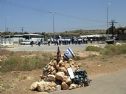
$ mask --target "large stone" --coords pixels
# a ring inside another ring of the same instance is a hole
[[[51,87],[50,90],[50,92],[56,91],[56,87]]]
[[[67,73],[67,69],[64,67],[60,67],[58,71],[63,72],[66,74]]]
[[[56,83],[54,82],[49,82],[49,86],[52,87],[56,87]]]
[[[64,83],[67,79],[69,77],[65,75],[63,78]]]
[[[38,86],[38,83],[40,82],[33,82],[31,86],[30,85],[30,90],[36,90]]]
[[[61,67],[65,67],[65,62],[62,61],[64,60],[60,60],[59,65]]]
[[[56,60],[52,60],[49,64],[49,65],[53,66],[57,63]]]
[[[52,66],[51,65],[50,70],[51,72],[55,70],[56,69]]]
[[[51,72],[55,69],[54,67],[49,65],[48,67],[48,71]]]
[[[59,80],[63,81],[63,79],[65,75],[65,73],[63,72],[57,72],[55,76],[57,77],[54,77],[58,80]]]
[[[50,73],[53,75],[55,75],[57,71],[55,70],[54,70]]]
[[[56,84],[53,82],[47,82],[43,80],[39,82],[37,86],[37,90],[40,92],[44,92],[47,91],[45,92],[55,91],[56,89]]]
[[[70,78],[71,77],[65,76],[63,80],[63,81],[69,85],[73,83],[72,82]]]
[[[56,65],[56,70],[59,70],[60,66],[59,68],[59,64]]]
[[[56,91],[62,90],[61,89],[61,85],[57,85],[56,87]]]
[[[61,86],[62,90],[66,90],[70,87],[64,82],[63,81]]]
[[[55,81],[55,75],[53,75],[49,74],[47,79],[50,81]]]
[[[44,86],[40,84],[39,86],[38,84],[37,91],[42,92],[44,92]]]
[[[37,90],[40,92],[44,92],[45,90],[44,86],[46,85],[44,85],[45,83],[42,79],[42,81],[38,83]]]
[[[48,86],[44,86],[44,91],[48,92],[52,91],[52,87]]]
[[[61,67],[65,67],[65,63],[63,63],[62,62]]]
[[[59,63],[60,64],[64,63],[63,60],[60,60]]]
[[[55,86],[56,86],[54,83],[50,82],[46,82],[44,85],[44,89],[45,87],[44,91],[51,92],[49,91],[54,91],[55,90]]]
[[[71,84],[69,88],[69,90],[74,89],[78,87],[76,84]]]
[[[51,67],[51,65],[46,65],[45,69],[46,67],[46,70],[49,70]]]
[[[69,63],[65,63],[65,67],[66,69],[70,67],[70,64]]]

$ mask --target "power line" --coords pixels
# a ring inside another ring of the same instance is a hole
[[[29,6],[27,6],[17,3],[10,1],[6,0],[5,3],[13,6],[26,9],[30,10],[41,13],[47,14],[51,14],[52,12],[52,11],[45,9],[47,10],[43,9],[40,9]],[[81,21],[86,22],[88,22],[92,23],[90,22],[97,23],[103,23],[106,21],[104,20],[98,20],[83,18],[79,17],[71,15],[70,15],[63,13],[59,12],[55,12],[55,16],[56,15],[67,17],[72,19]]]

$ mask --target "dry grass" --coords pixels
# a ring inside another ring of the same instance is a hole
[[[100,52],[102,56],[103,55],[115,55],[126,54],[126,44],[118,45],[114,44],[110,44],[108,45],[107,45],[103,48],[102,48],[95,46],[88,46],[86,49],[86,51],[93,51]]]
[[[106,74],[114,72],[119,70],[124,69],[126,68],[126,55],[122,54],[122,55],[106,56],[98,56],[87,58],[83,60],[78,61],[80,64],[81,62],[82,68],[83,68],[87,70],[87,72],[91,75],[95,75],[93,76],[100,74]]]
[[[105,47],[101,52],[101,54],[106,55],[115,55],[126,54],[126,44],[121,44],[123,45],[106,45]]]
[[[0,56],[4,56],[8,57],[6,59],[1,61],[0,64],[0,68],[1,66],[0,71],[2,72],[17,71],[28,71],[36,69],[39,69],[46,65],[50,60],[51,59],[53,58],[53,55],[49,53],[32,52],[10,52],[5,50],[4,52],[2,49],[2,52]]]

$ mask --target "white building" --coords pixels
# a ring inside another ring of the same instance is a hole
[[[35,42],[33,43],[38,43],[40,40],[41,42],[45,40],[44,39],[42,35],[38,34],[18,34],[16,35],[7,35],[0,38],[0,42],[2,45],[6,45],[11,44],[11,45],[16,44],[21,44],[22,42],[24,45],[26,41],[27,43],[26,44],[30,44],[31,41]]]

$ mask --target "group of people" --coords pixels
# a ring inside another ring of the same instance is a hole
[[[80,44],[78,45],[83,44],[87,44],[88,42],[92,43],[93,41],[93,39],[86,39],[88,38],[83,39],[79,38],[81,39],[63,39],[51,40],[53,41],[49,40],[48,41],[48,45],[52,44],[57,45],[65,45],[76,44],[74,45]]]
[[[82,44],[93,43],[94,41],[98,41],[98,40],[91,38],[74,38],[70,39],[52,39],[54,40],[48,39],[49,40],[42,42],[44,41],[39,41],[35,43],[32,41],[31,41],[30,45],[33,46],[33,44],[35,44],[39,46],[41,45],[41,44],[50,46],[51,44],[58,45],[65,45],[76,44],[74,45],[80,44],[78,45]]]

